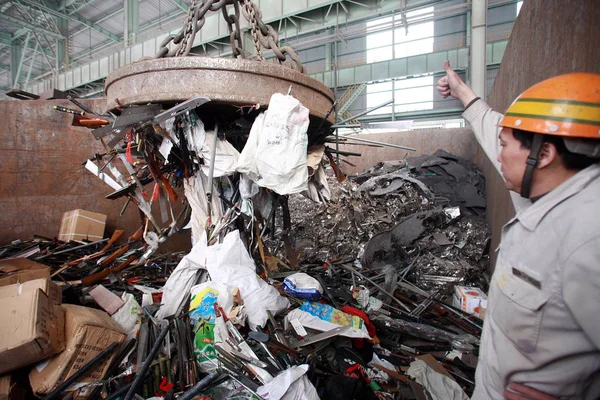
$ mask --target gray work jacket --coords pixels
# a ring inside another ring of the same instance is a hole
[[[592,165],[569,179],[533,204],[515,193],[511,193],[517,212],[515,217],[504,226],[496,266],[490,286],[488,307],[485,319],[478,367],[476,373],[476,388],[472,399],[503,399],[503,392],[510,381],[519,382],[564,399],[600,399],[600,178],[600,166]],[[478,100],[462,114],[471,125],[479,142],[498,170],[500,166],[497,159],[500,150],[497,125],[502,115],[494,111],[482,100]]]

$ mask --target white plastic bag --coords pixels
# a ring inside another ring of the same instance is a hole
[[[132,294],[124,292],[121,298],[125,303],[121,308],[114,313],[111,317],[122,329],[128,335],[127,339],[129,340],[136,339],[142,322],[142,310],[138,302],[137,302]]]
[[[202,171],[198,171],[195,175],[183,180],[185,196],[189,203],[192,209],[190,221],[188,225],[191,225],[192,231],[192,241],[195,245],[200,239],[200,237],[204,231],[208,216],[207,204],[208,178]],[[215,221],[222,217],[223,213],[222,209],[223,207],[221,199],[217,195],[213,195],[211,200],[211,205],[212,221]],[[219,193],[215,185],[213,188],[213,194]]]
[[[215,162],[213,174],[213,178],[218,178],[226,175],[230,175],[234,173],[237,165],[240,154],[226,139],[217,138],[216,145]],[[207,176],[209,175],[209,167],[211,162],[210,157],[211,149],[214,139],[215,131],[205,131],[205,137],[202,149],[202,156],[204,159],[204,165],[201,167],[204,174]]]
[[[304,364],[298,366],[294,366],[282,372],[269,382],[257,389],[257,393],[263,398],[267,400],[320,400],[315,388],[306,376],[308,369],[308,365]]]
[[[156,314],[156,319],[165,319],[175,314],[189,295],[192,287],[197,281],[198,274],[201,270],[205,269],[202,257],[202,251],[206,246],[206,234],[204,234],[199,241],[194,246],[189,254],[183,257],[174,271],[172,272],[163,288],[163,294],[160,308]]]
[[[289,301],[280,295],[276,289],[257,277],[254,261],[248,253],[241,239],[237,230],[226,235],[222,243],[216,244],[205,249],[205,265],[213,281],[224,283],[233,287],[238,287],[248,314],[248,322],[250,329],[254,330],[259,326],[264,327],[268,319],[266,309],[270,310],[275,314],[290,307]],[[200,243],[206,243],[205,235]]]
[[[236,171],[247,173],[260,186],[271,189],[281,195],[299,193],[307,189],[308,176],[307,163],[307,150],[308,138],[307,133],[309,122],[309,110],[292,96],[276,93],[271,96],[268,110],[257,117],[252,127],[248,141],[242,152]]]
[[[414,379],[425,388],[433,400],[469,400],[469,398],[457,382],[446,376],[436,371],[423,360],[416,360],[410,363],[409,369],[405,373]]]
[[[246,175],[255,182],[259,182],[260,176],[256,162],[257,151],[259,138],[261,134],[263,123],[264,123],[265,113],[261,113],[256,118],[253,124],[247,141],[241,153],[235,170]]]

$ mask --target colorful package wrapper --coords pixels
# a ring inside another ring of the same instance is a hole
[[[344,326],[349,326],[358,329],[362,329],[363,325],[363,320],[357,316],[352,316],[341,311],[329,305],[316,302],[305,301],[300,310],[304,311],[325,321]]]

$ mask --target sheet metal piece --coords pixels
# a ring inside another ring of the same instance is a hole
[[[153,122],[159,124],[167,120],[167,119],[176,117],[181,114],[187,111],[192,110],[210,101],[210,99],[205,97],[196,96],[165,111],[155,116]]]
[[[124,108],[122,113],[115,121],[113,125],[114,129],[130,126],[135,124],[153,119],[157,115],[161,109],[161,106],[158,104],[148,104],[150,105],[139,106]]]
[[[119,104],[124,106],[150,103],[163,103],[184,101],[199,95],[206,96],[212,101],[236,105],[258,105],[266,108],[273,93],[287,93],[291,85],[292,89],[291,94],[310,110],[310,114],[318,118],[324,119],[333,102],[333,93],[326,85],[297,71],[277,64],[239,59],[196,57],[171,57],[159,59],[146,60],[127,65],[115,71],[106,78],[107,109],[115,109]],[[331,113],[326,119],[331,124],[335,121]]]

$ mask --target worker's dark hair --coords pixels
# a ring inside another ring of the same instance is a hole
[[[550,143],[554,145],[558,153],[561,157],[566,168],[573,170],[582,170],[593,164],[598,162],[598,161],[586,156],[569,151],[566,147],[563,139],[561,136],[551,135],[544,135],[544,143]],[[536,133],[517,129],[513,129],[513,136],[520,142],[522,147],[527,149],[531,149],[533,137]]]

